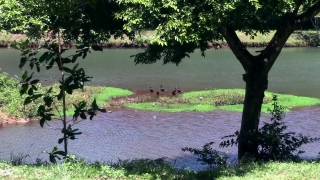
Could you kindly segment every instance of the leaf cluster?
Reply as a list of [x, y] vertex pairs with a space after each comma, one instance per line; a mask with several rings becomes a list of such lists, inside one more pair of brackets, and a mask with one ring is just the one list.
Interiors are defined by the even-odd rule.
[[[21, 57], [19, 67], [22, 68], [28, 63], [31, 71], [35, 66], [38, 73], [41, 71], [41, 67], [45, 67], [46, 71], [56, 66], [62, 74], [62, 77], [59, 81], [59, 91], [58, 95], [53, 92], [51, 87], [44, 93], [38, 90], [36, 84], [42, 81], [39, 79], [33, 79], [34, 71], [29, 75], [28, 71], [23, 72], [20, 83], [21, 84], [20, 93], [21, 96], [27, 93], [27, 96], [24, 101], [24, 106], [41, 98], [43, 99], [43, 104], [38, 107], [37, 114], [40, 118], [40, 126], [43, 127], [45, 123], [52, 120], [55, 115], [53, 112], [58, 109], [53, 99], [61, 100], [68, 94], [72, 94], [75, 89], [83, 89], [85, 82], [90, 81], [90, 76], [86, 75], [84, 69], [77, 66], [80, 64], [75, 64], [72, 69], [65, 65], [75, 63], [79, 57], [85, 58], [89, 52], [91, 54], [91, 49], [95, 51], [102, 51], [102, 47], [95, 45], [91, 45], [91, 47], [79, 46], [75, 54], [66, 57], [62, 57], [62, 54], [68, 50], [66, 49], [62, 49], [55, 41], [51, 42], [48, 41], [46, 46], [42, 46], [35, 50], [30, 48], [29, 42], [31, 41], [27, 40], [19, 43], [15, 48], [21, 50]], [[57, 141], [60, 144], [68, 139], [72, 140], [76, 139], [76, 136], [82, 134], [78, 130], [71, 127], [78, 122], [78, 116], [82, 120], [86, 120], [88, 115], [90, 120], [96, 115], [95, 111], [106, 112], [105, 110], [98, 107], [95, 99], [92, 103], [90, 108], [88, 109], [85, 101], [81, 101], [77, 104], [74, 104], [75, 109], [72, 122], [74, 123], [63, 127], [61, 132], [64, 136]], [[66, 151], [63, 153], [54, 149], [51, 153], [49, 153], [51, 162], [55, 162], [56, 155], [65, 155]], [[67, 124], [65, 114], [66, 108], [64, 107], [63, 112], [64, 116], [63, 118], [60, 114], [63, 124]], [[40, 49], [44, 49], [46, 51], [37, 59], [37, 54], [41, 52]], [[65, 102], [63, 106], [66, 106]]]

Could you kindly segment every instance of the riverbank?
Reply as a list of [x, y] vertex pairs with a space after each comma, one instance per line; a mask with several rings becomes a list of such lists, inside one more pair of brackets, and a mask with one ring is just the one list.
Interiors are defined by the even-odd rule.
[[[0, 82], [2, 82], [0, 89], [0, 124], [25, 123], [29, 122], [30, 120], [34, 120], [38, 109], [39, 105], [43, 104], [42, 98], [38, 99], [31, 103], [23, 107], [23, 102], [27, 96], [25, 94], [21, 97], [19, 92], [20, 88], [16, 85], [20, 82], [14, 78], [10, 78], [7, 73], [0, 71]], [[85, 86], [83, 90], [75, 90], [72, 95], [67, 95], [66, 98], [67, 116], [72, 116], [74, 113], [74, 108], [73, 104], [77, 104], [82, 101], [88, 101], [88, 104], [92, 104], [91, 103], [95, 97], [97, 101], [97, 104], [101, 107], [107, 104], [110, 99], [114, 97], [119, 97], [131, 95], [134, 93], [130, 91], [118, 88], [111, 87], [91, 86]], [[53, 104], [55, 104], [55, 108], [54, 114], [60, 114], [62, 111], [62, 105], [61, 101], [54, 99]], [[45, 87], [38, 83], [37, 86], [39, 93], [46, 93], [49, 87]], [[58, 95], [59, 89], [59, 84], [52, 84], [53, 89], [52, 92]]]
[[60, 165], [48, 165], [44, 164], [26, 165], [21, 164], [17, 165], [13, 165], [10, 163], [0, 162], [0, 179], [8, 179], [6, 180], [21, 179], [31, 180], [39, 179], [43, 180], [47, 179], [54, 180], [87, 179], [97, 180], [110, 179], [183, 179], [187, 180], [208, 179], [231, 180], [235, 179], [239, 180], [258, 179], [273, 180], [275, 179], [280, 180], [289, 179], [293, 180], [308, 179], [320, 179], [320, 162], [302, 162], [298, 163], [286, 162], [272, 162], [263, 164], [251, 163], [231, 168], [220, 168], [200, 171], [182, 170], [177, 170], [172, 165], [164, 164], [166, 163], [147, 160], [137, 160], [135, 161], [121, 164], [114, 166], [105, 165], [101, 163], [87, 164], [83, 162], [74, 162], [64, 163]]
[[[146, 48], [149, 46], [150, 42], [155, 36], [155, 31], [143, 31], [140, 35], [136, 35], [134, 42], [125, 37], [122, 39], [118, 39], [110, 38], [109, 41], [104, 42], [100, 43], [103, 48]], [[316, 38], [313, 38], [317, 35], [315, 31], [295, 31], [289, 38], [286, 43], [284, 47], [316, 47], [320, 45], [319, 42], [315, 42]], [[274, 35], [275, 31], [272, 31], [268, 34], [263, 35], [258, 33], [256, 37], [253, 39], [241, 32], [236, 32], [242, 42], [244, 43], [246, 47], [251, 48], [258, 48], [265, 47]], [[8, 35], [0, 35], [0, 47], [5, 48], [9, 48], [18, 41], [26, 39], [26, 36], [22, 34], [10, 34]], [[214, 48], [218, 46], [220, 48], [228, 48], [228, 44], [224, 41], [219, 41], [215, 42], [209, 42], [208, 44], [210, 48]], [[75, 48], [75, 44], [64, 44], [64, 48]], [[37, 46], [37, 42], [34, 42], [33, 46]]]
[[[80, 90], [74, 91], [72, 95], [66, 95], [67, 110], [66, 112], [67, 116], [72, 116], [74, 113], [73, 104], [77, 104], [79, 102], [84, 100], [91, 104], [94, 98], [96, 98], [97, 103], [101, 108], [108, 104], [110, 99], [116, 97], [121, 97], [131, 95], [132, 93], [131, 91], [123, 89], [111, 87], [87, 86], [85, 86], [84, 91]], [[33, 103], [31, 103], [25, 107], [23, 107], [23, 102], [25, 97], [14, 97], [16, 101], [6, 103], [0, 110], [0, 124], [25, 123], [29, 122], [31, 120], [37, 120], [34, 118], [36, 111], [37, 107], [42, 103], [41, 99]], [[53, 100], [61, 114], [62, 108], [62, 103], [55, 100]], [[58, 89], [58, 84], [54, 84], [53, 92]], [[19, 89], [13, 89], [13, 91], [19, 91]], [[54, 114], [59, 114], [56, 110]], [[48, 88], [44, 88], [43, 87], [44, 91]], [[112, 111], [108, 111], [109, 113]], [[18, 93], [15, 94], [18, 95]]]
[[[179, 93], [173, 96], [171, 91], [159, 92], [159, 96], [156, 92], [150, 92], [149, 90], [145, 90], [137, 92], [133, 92], [125, 89], [111, 87], [85, 86], [84, 91], [80, 90], [74, 91], [73, 95], [68, 95], [66, 100], [67, 104], [67, 116], [73, 116], [73, 105], [84, 100], [89, 100], [89, 104], [95, 97], [98, 105], [105, 108], [110, 114], [115, 109], [128, 108], [137, 110], [148, 111], [175, 112], [189, 112], [193, 111], [200, 112], [208, 112], [216, 110], [220, 110], [238, 112], [242, 112], [245, 93], [244, 89], [217, 89]], [[12, 97], [6, 96], [7, 100], [2, 96], [0, 100], [5, 102], [5, 104], [0, 110], [0, 124], [25, 123], [31, 120], [35, 113], [37, 108], [42, 102], [40, 100], [23, 107], [23, 102], [25, 97], [20, 98], [19, 89], [15, 89], [10, 89]], [[279, 102], [285, 109], [286, 113], [297, 107], [311, 106], [320, 104], [320, 99], [316, 98], [305, 97], [282, 94], [277, 94]], [[272, 92], [266, 92], [261, 111], [263, 113], [268, 113], [268, 109], [272, 109]], [[62, 108], [61, 102], [54, 100], [60, 112]], [[38, 86], [40, 90], [45, 92], [47, 87]], [[58, 84], [54, 84], [53, 92], [58, 89]], [[15, 101], [10, 101], [10, 99], [15, 99]], [[56, 110], [55, 114], [58, 114]]]

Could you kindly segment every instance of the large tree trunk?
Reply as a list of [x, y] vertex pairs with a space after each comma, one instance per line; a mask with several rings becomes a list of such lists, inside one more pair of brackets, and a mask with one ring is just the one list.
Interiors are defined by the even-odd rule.
[[263, 73], [265, 67], [263, 64], [263, 60], [259, 59], [252, 59], [255, 65], [247, 71], [247, 73], [243, 75], [243, 79], [246, 83], [244, 105], [241, 126], [239, 137], [238, 152], [238, 159], [240, 160], [247, 155], [251, 157], [257, 155], [258, 149], [258, 145], [256, 140], [259, 124], [260, 114], [264, 96], [265, 89], [266, 91], [268, 87], [268, 77], [267, 73]]
[[268, 44], [266, 48], [261, 51], [259, 55], [255, 56], [251, 54], [240, 40], [232, 26], [224, 24], [220, 27], [220, 31], [227, 42], [232, 51], [243, 67], [246, 73], [243, 75], [243, 79], [246, 83], [245, 95], [241, 126], [238, 141], [238, 159], [241, 160], [246, 156], [253, 157], [257, 155], [258, 151], [257, 135], [258, 131], [261, 109], [265, 91], [268, 87], [268, 73], [275, 62], [288, 38], [293, 32], [305, 22], [320, 12], [320, 1], [318, 1], [304, 12], [298, 15], [298, 11], [301, 4], [296, 4], [296, 10], [292, 13], [288, 13], [283, 16], [283, 22], [279, 27], [271, 40]]

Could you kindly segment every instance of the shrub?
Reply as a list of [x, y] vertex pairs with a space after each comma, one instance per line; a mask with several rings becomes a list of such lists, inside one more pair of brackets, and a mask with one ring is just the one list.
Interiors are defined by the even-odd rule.
[[209, 166], [211, 169], [215, 167], [215, 166], [222, 167], [227, 167], [227, 156], [211, 148], [211, 145], [215, 143], [213, 142], [208, 142], [210, 143], [206, 143], [203, 147], [202, 150], [200, 149], [189, 148], [189, 147], [182, 148], [182, 151], [186, 152], [186, 151], [194, 154], [198, 156], [197, 161], [199, 161], [204, 165], [209, 165]]

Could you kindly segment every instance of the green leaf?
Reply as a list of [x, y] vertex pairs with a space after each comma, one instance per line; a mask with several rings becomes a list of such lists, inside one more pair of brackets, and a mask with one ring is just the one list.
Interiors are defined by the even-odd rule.
[[28, 91], [28, 95], [31, 96], [33, 95], [33, 89], [31, 87]]
[[59, 154], [57, 155], [65, 156], [65, 152], [63, 151], [58, 151], [54, 152], [54, 154]]
[[74, 55], [73, 55], [72, 59], [72, 63], [74, 63], [77, 59], [79, 56], [78, 54]]
[[41, 80], [37, 79], [34, 79], [36, 80], [33, 80], [29, 83], [32, 85], [36, 84]]
[[49, 52], [45, 52], [39, 59], [40, 64], [41, 63], [45, 61], [48, 56]]
[[65, 64], [73, 62], [72, 61], [72, 60], [68, 58], [62, 58], [62, 62]]
[[62, 89], [58, 95], [57, 94], [57, 99], [60, 100], [61, 100], [63, 96], [63, 92]]
[[31, 70], [32, 68], [33, 70], [34, 65], [33, 61], [32, 63], [31, 61], [29, 65]]
[[45, 122], [45, 119], [43, 118], [41, 118], [39, 122], [40, 122], [40, 127], [41, 125], [42, 129]]
[[31, 85], [34, 90], [37, 90], [38, 89], [35, 85]]
[[27, 92], [28, 88], [29, 85], [27, 84], [22, 84], [22, 85], [20, 89], [20, 94], [21, 96]]
[[32, 72], [32, 73], [29, 77], [24, 80], [27, 82], [28, 82], [32, 79], [34, 72]]
[[73, 89], [69, 87], [66, 89], [66, 91], [68, 94], [72, 94], [73, 93]]
[[47, 94], [50, 94], [52, 92], [52, 88], [51, 86], [47, 92]]
[[87, 115], [86, 117], [85, 113], [81, 112], [83, 113], [80, 113], [80, 117], [83, 119], [87, 119]]
[[26, 57], [22, 57], [20, 61], [19, 68], [22, 69], [22, 68], [25, 64], [27, 60], [27, 58]]
[[37, 64], [36, 66], [37, 72], [40, 72], [40, 64]]
[[27, 97], [26, 99], [25, 97], [24, 104], [25, 105], [26, 105], [32, 102], [32, 97]]
[[95, 51], [103, 51], [102, 47], [98, 45], [92, 45], [91, 48]]
[[61, 144], [62, 143], [64, 139], [62, 138], [61, 137], [58, 141], [58, 144]]
[[28, 72], [27, 71], [23, 71], [22, 78], [24, 81], [28, 76]]
[[50, 154], [49, 157], [50, 162], [54, 164], [58, 163], [57, 162], [55, 158], [55, 156]]
[[33, 96], [33, 99], [37, 99], [43, 96], [43, 94], [37, 94]]
[[85, 51], [82, 56], [83, 59], [85, 59], [87, 55], [87, 53]]

